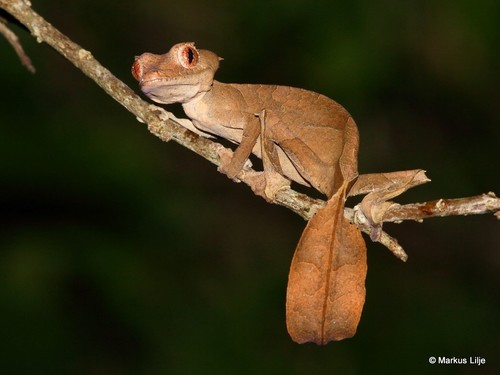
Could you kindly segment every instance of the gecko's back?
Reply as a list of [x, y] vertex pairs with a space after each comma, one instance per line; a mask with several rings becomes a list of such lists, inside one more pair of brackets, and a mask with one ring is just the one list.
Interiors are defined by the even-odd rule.
[[[245, 100], [248, 113], [257, 113], [265, 109], [270, 139], [282, 149], [302, 177], [317, 189], [329, 196], [333, 194], [345, 178], [351, 179], [357, 176], [357, 165], [352, 165], [352, 160], [357, 160], [358, 144], [358, 135], [357, 128], [350, 114], [339, 104], [326, 96], [307, 90], [285, 86], [250, 84], [229, 84], [240, 92]], [[349, 155], [350, 165], [342, 165], [343, 155]]]

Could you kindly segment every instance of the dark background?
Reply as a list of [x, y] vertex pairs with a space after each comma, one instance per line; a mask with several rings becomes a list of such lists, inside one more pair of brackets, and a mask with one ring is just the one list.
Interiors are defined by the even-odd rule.
[[[408, 250], [409, 262], [402, 264], [382, 246], [368, 242], [367, 300], [356, 337], [324, 347], [294, 344], [286, 333], [284, 305], [288, 266], [305, 222], [288, 210], [264, 202], [244, 186], [231, 183], [208, 162], [173, 143], [162, 143], [92, 82], [49, 47], [38, 43], [27, 33], [14, 27], [38, 71], [31, 76], [19, 63], [11, 47], [0, 37], [1, 92], [0, 127], [0, 366], [2, 374], [273, 374], [448, 373], [452, 374], [499, 373], [500, 226], [493, 216], [455, 217], [384, 226]], [[326, 94], [344, 105], [357, 121], [361, 136], [360, 173], [424, 168], [433, 182], [400, 196], [398, 203], [477, 195], [491, 191], [500, 193], [499, 162], [499, 78], [500, 2], [483, 0], [423, 1], [312, 1], [308, 0], [208, 1], [178, 1], [154, 0], [131, 2], [32, 0], [34, 9], [94, 56], [138, 92], [130, 71], [134, 56], [146, 51], [160, 53], [181, 41], [191, 41], [224, 57], [217, 79], [223, 82], [271, 83], [302, 87]], [[429, 356], [485, 357], [486, 366], [449, 366], [428, 364]]]

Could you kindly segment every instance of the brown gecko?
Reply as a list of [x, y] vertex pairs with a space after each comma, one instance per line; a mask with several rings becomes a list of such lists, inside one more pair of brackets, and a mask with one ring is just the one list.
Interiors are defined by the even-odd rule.
[[131, 73], [138, 80], [143, 93], [156, 102], [166, 104], [179, 102], [197, 130], [219, 136], [238, 144], [233, 154], [221, 154], [221, 170], [233, 179], [242, 171], [251, 153], [262, 159], [261, 187], [257, 192], [272, 202], [275, 193], [291, 180], [303, 185], [312, 186], [329, 197], [326, 206], [315, 214], [305, 228], [294, 255], [290, 270], [286, 304], [287, 328], [293, 340], [300, 343], [311, 342], [323, 344], [355, 335], [365, 299], [365, 280], [367, 269], [365, 244], [358, 229], [343, 216], [345, 199], [358, 176], [357, 159], [359, 140], [356, 124], [348, 112], [339, 104], [323, 95], [302, 89], [283, 86], [252, 84], [227, 84], [213, 80], [221, 59], [212, 51], [196, 49], [194, 43], [178, 43], [163, 55], [145, 53], [135, 58]]

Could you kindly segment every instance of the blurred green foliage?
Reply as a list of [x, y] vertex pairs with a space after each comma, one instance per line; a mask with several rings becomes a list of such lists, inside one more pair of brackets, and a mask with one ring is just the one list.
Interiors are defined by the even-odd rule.
[[[213, 166], [177, 145], [161, 143], [93, 83], [47, 46], [39, 44], [22, 29], [14, 27], [38, 71], [32, 76], [19, 63], [8, 43], [0, 38], [2, 92], [0, 106], [0, 315], [3, 325], [0, 343], [0, 369], [7, 374], [278, 374], [442, 373], [465, 374], [500, 372], [499, 342], [500, 230], [493, 216], [435, 219], [424, 222], [385, 226], [409, 252], [409, 262], [403, 265], [379, 245], [370, 244], [366, 307], [356, 337], [324, 347], [293, 344], [285, 331], [284, 306], [288, 266], [304, 222], [285, 209], [270, 205], [216, 172]], [[360, 172], [425, 168], [433, 182], [404, 195], [404, 202], [474, 195], [499, 189], [499, 77], [500, 3], [486, 0], [424, 1], [356, 1], [264, 0], [235, 2], [226, 0], [169, 2], [156, 0], [125, 2], [33, 0], [35, 10], [86, 49], [134, 89], [138, 89], [129, 71], [134, 56], [146, 51], [160, 53], [179, 41], [195, 41], [199, 47], [213, 50], [225, 58], [217, 78], [224, 82], [275, 83], [312, 89], [338, 100], [354, 115], [361, 133]], [[486, 366], [430, 366], [427, 360], [429, 356], [483, 356]]]

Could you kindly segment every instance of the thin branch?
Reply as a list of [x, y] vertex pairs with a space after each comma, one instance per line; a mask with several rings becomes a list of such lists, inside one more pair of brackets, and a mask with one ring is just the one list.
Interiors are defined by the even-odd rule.
[[421, 221], [424, 219], [434, 217], [475, 215], [493, 213], [498, 217], [500, 213], [500, 199], [492, 192], [489, 193], [471, 197], [451, 199], [442, 199], [421, 203], [408, 204], [401, 206], [396, 204], [386, 212], [384, 218], [384, 222], [400, 222], [404, 220], [410, 220]]
[[[442, 199], [421, 203], [416, 203], [401, 205], [395, 203], [384, 213], [383, 222], [394, 222], [399, 223], [405, 220], [413, 220], [421, 222], [426, 218], [463, 215], [463, 216], [493, 213], [500, 220], [500, 199], [492, 192], [489, 193], [471, 197], [452, 199]], [[380, 232], [378, 237], [373, 240], [380, 243], [386, 247], [397, 257], [402, 261], [406, 261], [408, 257], [403, 248], [398, 244], [397, 240], [393, 238], [385, 232]], [[354, 209], [350, 209], [346, 208], [346, 217], [357, 224], [360, 229], [372, 237], [373, 231], [373, 227], [361, 211], [357, 205]]]
[[[173, 115], [161, 108], [144, 101], [93, 57], [91, 53], [73, 42], [32, 10], [28, 0], [0, 0], [0, 6], [28, 28], [37, 41], [47, 43], [93, 80], [111, 96], [133, 114], [141, 122], [146, 123], [150, 132], [164, 141], [173, 140], [208, 160], [216, 165], [220, 165], [219, 154], [224, 146], [193, 133], [181, 125]], [[474, 197], [455, 199], [441, 199], [436, 201], [404, 205], [394, 204], [386, 213], [382, 221], [399, 222], [406, 220], [415, 220], [420, 221], [428, 217], [493, 213], [498, 217], [500, 210], [500, 200], [492, 193]], [[277, 192], [274, 203], [287, 207], [307, 220], [323, 205], [323, 201], [314, 199], [290, 189], [285, 189]], [[381, 231], [376, 239], [402, 260], [406, 260], [407, 255], [397, 241], [386, 233]], [[345, 216], [356, 223], [363, 232], [373, 236], [373, 227], [359, 210], [346, 208]], [[238, 175], [238, 180], [252, 186], [252, 178], [257, 172], [247, 168]], [[7, 29], [4, 35], [10, 35], [11, 31]], [[9, 41], [13, 40], [11, 36], [6, 36]]]
[[177, 122], [175, 117], [160, 107], [151, 104], [143, 100], [132, 90], [98, 62], [91, 53], [72, 41], [47, 22], [32, 9], [27, 1], [21, 0], [0, 0], [0, 6], [14, 17], [29, 30], [39, 43], [45, 42], [62, 55], [86, 75], [93, 80], [111, 96], [133, 114], [141, 122], [147, 124], [149, 130], [156, 136], [165, 141], [173, 140], [202, 156], [206, 159], [217, 165], [219, 161], [218, 152], [222, 146], [205, 138], [199, 136], [188, 130]]
[[31, 73], [35, 73], [36, 70], [29, 57], [24, 51], [20, 42], [16, 34], [9, 29], [5, 22], [7, 22], [0, 17], [0, 34], [2, 34], [11, 45], [13, 47], [21, 62]]

